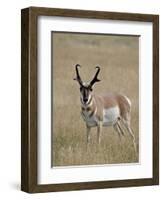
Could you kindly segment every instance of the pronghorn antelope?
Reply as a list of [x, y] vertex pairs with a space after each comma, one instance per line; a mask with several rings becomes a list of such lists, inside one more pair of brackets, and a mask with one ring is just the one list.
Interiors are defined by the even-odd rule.
[[136, 146], [134, 134], [130, 126], [131, 110], [131, 103], [129, 99], [125, 96], [120, 94], [109, 93], [102, 95], [96, 95], [92, 93], [93, 87], [95, 83], [100, 81], [97, 77], [100, 71], [100, 67], [98, 65], [96, 68], [97, 70], [95, 75], [93, 79], [88, 83], [84, 83], [80, 77], [78, 69], [81, 66], [77, 63], [75, 67], [76, 71], [76, 78], [73, 79], [79, 83], [80, 87], [80, 91], [81, 109], [81, 114], [86, 124], [87, 132], [87, 144], [89, 143], [90, 137], [90, 131], [92, 127], [97, 127], [97, 139], [99, 144], [100, 142], [102, 127], [103, 126], [113, 126], [114, 130], [118, 133], [119, 136], [124, 135], [124, 128], [126, 129], [132, 138], [135, 150], [136, 152]]

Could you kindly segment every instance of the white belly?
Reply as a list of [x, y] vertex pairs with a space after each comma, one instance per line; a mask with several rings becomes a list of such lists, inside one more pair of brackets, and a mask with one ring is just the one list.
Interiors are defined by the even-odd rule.
[[118, 106], [106, 109], [103, 110], [103, 126], [110, 126], [114, 124], [117, 120], [120, 115], [120, 112], [118, 107], [116, 107]]
[[[116, 105], [116, 107], [114, 107], [106, 109], [103, 110], [103, 126], [110, 126], [115, 124], [117, 120], [120, 115], [119, 109]], [[91, 114], [86, 111], [84, 111], [81, 113], [84, 120], [89, 126], [94, 127], [92, 126], [97, 126], [98, 122], [98, 120], [96, 116], [94, 115], [91, 117], [89, 117], [89, 114]]]

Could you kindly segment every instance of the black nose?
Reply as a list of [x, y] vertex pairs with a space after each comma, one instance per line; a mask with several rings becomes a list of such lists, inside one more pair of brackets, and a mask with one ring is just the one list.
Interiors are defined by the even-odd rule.
[[88, 101], [88, 98], [85, 98], [83, 99], [85, 103]]

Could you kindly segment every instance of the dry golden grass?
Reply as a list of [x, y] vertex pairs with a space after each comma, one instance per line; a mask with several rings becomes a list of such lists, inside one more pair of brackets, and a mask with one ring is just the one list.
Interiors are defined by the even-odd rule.
[[91, 128], [91, 141], [86, 152], [86, 131], [85, 124], [80, 114], [80, 107], [79, 88], [78, 83], [73, 80], [75, 76], [75, 71], [74, 66], [78, 63], [82, 65], [81, 72], [81, 76], [84, 81], [89, 81], [94, 76], [95, 70], [95, 66], [99, 65], [101, 69], [99, 76], [101, 81], [94, 86], [94, 93], [98, 94], [106, 92], [116, 92], [124, 94], [129, 97], [132, 103], [132, 113], [131, 126], [135, 134], [137, 146], [139, 146], [139, 104], [138, 59], [139, 50], [138, 37], [124, 36], [109, 36], [81, 34], [53, 33], [53, 105], [53, 138], [52, 161], [53, 166], [91, 165], [97, 164], [128, 163], [136, 162], [139, 160], [135, 155], [132, 140], [127, 133], [120, 142], [117, 134], [112, 127], [103, 127], [101, 144], [98, 146], [96, 143], [96, 128]]

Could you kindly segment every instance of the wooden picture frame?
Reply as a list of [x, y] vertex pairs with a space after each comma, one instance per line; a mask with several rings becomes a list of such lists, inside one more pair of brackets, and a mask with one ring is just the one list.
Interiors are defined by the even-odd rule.
[[[91, 11], [50, 8], [29, 7], [29, 8], [22, 9], [21, 14], [21, 190], [30, 193], [44, 192], [65, 191], [72, 190], [95, 189], [122, 187], [138, 186], [159, 185], [159, 15], [125, 13], [111, 12]], [[152, 178], [129, 179], [125, 180], [98, 181], [52, 184], [38, 184], [37, 180], [38, 176], [37, 147], [37, 141], [38, 137], [37, 128], [37, 119], [38, 115], [37, 100], [37, 90], [38, 86], [37, 79], [37, 72], [38, 68], [37, 63], [37, 21], [39, 16], [54, 16], [92, 19], [115, 20], [126, 21], [151, 22], [153, 26], [153, 150], [153, 173]]]

